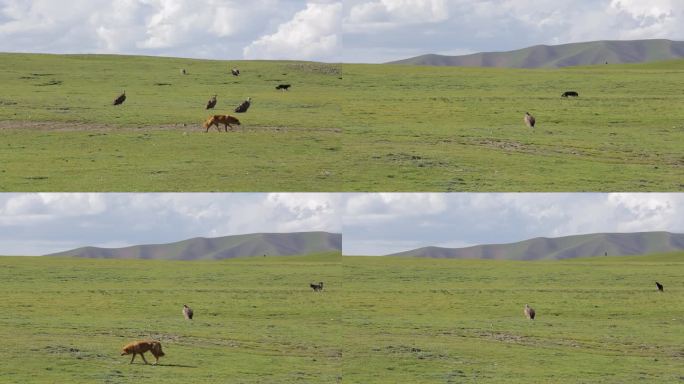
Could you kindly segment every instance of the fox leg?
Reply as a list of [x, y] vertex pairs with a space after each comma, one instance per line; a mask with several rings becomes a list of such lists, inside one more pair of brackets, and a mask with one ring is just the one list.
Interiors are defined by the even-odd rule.
[[140, 353], [141, 356], [145, 364], [149, 364], [147, 360], [145, 358], [144, 353]]
[[131, 360], [129, 364], [132, 364], [136, 356], [136, 352], [135, 354], [134, 352]]

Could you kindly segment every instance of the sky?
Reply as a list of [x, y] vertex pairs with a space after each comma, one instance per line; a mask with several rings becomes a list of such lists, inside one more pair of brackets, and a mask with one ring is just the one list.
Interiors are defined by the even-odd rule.
[[232, 60], [243, 59], [289, 59], [331, 62], [384, 62], [428, 53], [451, 54], [512, 50], [538, 44], [552, 44], [611, 39], [619, 40], [661, 38], [684, 41], [684, 0], [332, 0], [70, 0], [66, 3], [53, 0], [0, 0], [0, 52], [84, 53], [138, 54]]
[[516, 242], [536, 237], [555, 237], [591, 233], [620, 232], [665, 231], [684, 234], [684, 193], [663, 194], [659, 193], [623, 193], [601, 194], [579, 193], [512, 193], [494, 194], [472, 193], [369, 193], [365, 194], [345, 194], [343, 202], [343, 255], [383, 255], [427, 246], [464, 247], [473, 245]]
[[340, 199], [337, 194], [297, 193], [167, 193], [162, 194], [146, 193], [1, 193], [0, 198], [0, 255], [33, 256], [67, 250], [83, 246], [120, 247], [131, 245], [174, 242], [200, 236], [210, 237], [263, 232], [289, 232], [314, 231], [341, 232]]
[[593, 194], [585, 193], [327, 193], [1, 193], [0, 198], [0, 255], [32, 256], [67, 250], [83, 246], [120, 247], [132, 245], [173, 242], [199, 236], [212, 237], [261, 232], [325, 231], [343, 234], [343, 254], [348, 255], [382, 255], [428, 246], [459, 247], [482, 244], [515, 242], [541, 236], [552, 237], [601, 232], [667, 231], [684, 234], [684, 194], [636, 193]]

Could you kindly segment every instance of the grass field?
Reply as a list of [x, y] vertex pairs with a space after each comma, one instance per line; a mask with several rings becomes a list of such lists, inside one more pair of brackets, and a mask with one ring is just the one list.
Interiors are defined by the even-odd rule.
[[[343, 375], [345, 383], [679, 383], [684, 382], [684, 253], [666, 255], [618, 257], [533, 262], [365, 257], [345, 257], [343, 261], [344, 275], [344, 362]], [[531, 322], [523, 317], [523, 307], [527, 303], [537, 310], [537, 319]], [[655, 286], [656, 279], [665, 285], [665, 292], [659, 293]]]
[[[684, 378], [684, 282], [684, 253], [677, 254], [532, 262], [364, 257], [319, 256], [251, 258], [203, 262], [0, 257], [0, 291], [4, 300], [0, 318], [0, 336], [5, 344], [0, 350], [0, 381], [4, 383], [128, 383], [148, 379], [168, 383], [524, 383], [622, 383], [645, 382], [680, 383]], [[144, 338], [161, 339], [167, 356], [160, 358], [160, 366], [129, 365], [130, 356], [119, 356], [120, 348], [129, 341]], [[186, 302], [196, 311], [195, 321], [184, 321], [180, 307]], [[534, 322], [524, 319], [522, 309], [526, 302], [538, 310]], [[326, 283], [324, 293], [312, 293], [307, 283], [321, 280]], [[655, 290], [655, 279], [666, 285], [664, 294]]]
[[[125, 56], [0, 54], [0, 82], [4, 85], [0, 101], [0, 191], [556, 191], [684, 191], [684, 91], [684, 61], [636, 65], [611, 65], [538, 70], [494, 69], [254, 61], [235, 62]], [[205, 134], [199, 124], [210, 114], [203, 107], [212, 94], [218, 94], [216, 113], [232, 113], [232, 108], [247, 97], [253, 97], [253, 107], [240, 118], [244, 125], [235, 132]], [[537, 117], [538, 125], [533, 131], [523, 126], [522, 117], [527, 110]], [[110, 103], [125, 88], [128, 98], [123, 106], [115, 107]], [[561, 92], [574, 89], [581, 94], [578, 99], [560, 99]], [[292, 83], [289, 93], [274, 90], [278, 83]], [[242, 71], [241, 77], [230, 76], [229, 69], [237, 65]], [[188, 69], [189, 75], [180, 75], [180, 68]]]
[[[226, 62], [163, 58], [116, 56], [0, 54], [0, 81], [3, 85], [3, 93], [0, 97], [0, 191], [341, 191], [341, 134], [338, 128], [340, 109], [330, 90], [341, 81], [339, 66], [297, 62]], [[252, 107], [244, 114], [238, 115], [243, 125], [235, 132], [217, 133], [215, 129], [205, 134], [201, 124], [209, 114], [233, 114], [233, 108], [247, 97], [253, 98]], [[205, 103], [213, 94], [218, 94], [218, 104], [214, 111], [205, 111]], [[114, 108], [111, 101], [125, 89], [128, 98], [123, 105]], [[275, 91], [274, 87], [280, 83], [293, 84], [290, 92]], [[241, 67], [242, 75], [235, 78], [229, 73], [232, 66]], [[181, 75], [180, 68], [185, 68], [190, 75]]]
[[[684, 80], [684, 60], [668, 62], [638, 65], [608, 65], [541, 70], [373, 65], [343, 65], [345, 88], [343, 108], [344, 120], [343, 149], [351, 170], [363, 169], [363, 172], [346, 173], [345, 190], [460, 191], [679, 191], [684, 189], [684, 93], [680, 85]], [[532, 130], [524, 126], [522, 119], [526, 110], [536, 116], [538, 126]], [[577, 90], [581, 97], [565, 99], [559, 96], [566, 90]]]
[[[336, 383], [341, 373], [341, 340], [339, 295], [341, 271], [340, 254], [322, 254], [318, 256], [251, 258], [206, 262], [0, 257], [0, 289], [3, 305], [0, 315], [0, 337], [4, 344], [0, 351], [0, 383], [130, 383], [148, 380], [169, 383]], [[139, 357], [129, 366], [130, 356], [119, 356], [122, 346], [132, 340], [154, 338], [161, 340], [166, 354], [157, 366], [144, 366]], [[192, 322], [184, 320], [181, 311], [183, 303], [194, 308], [195, 318]], [[313, 293], [307, 284], [320, 281], [326, 282], [325, 292]]]

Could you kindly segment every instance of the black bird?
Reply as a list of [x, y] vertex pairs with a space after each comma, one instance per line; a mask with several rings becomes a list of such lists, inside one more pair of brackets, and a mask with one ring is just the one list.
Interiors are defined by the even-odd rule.
[[216, 105], [217, 101], [216, 97], [218, 96], [216, 95], [215, 95], [207, 102], [205, 110], [206, 109], [213, 109]]
[[243, 102], [237, 107], [236, 107], [234, 111], [237, 113], [243, 113], [247, 111], [251, 104], [251, 97], [247, 97], [249, 98]]
[[235, 76], [239, 76], [240, 74], [240, 73], [239, 69], [235, 68], [232, 68], [231, 71], [232, 75]]
[[121, 95], [120, 95], [114, 100], [113, 105], [119, 105], [123, 103], [126, 100], [125, 89]]
[[280, 84], [274, 88], [277, 90], [283, 90], [287, 91], [291, 86], [290, 84]]
[[659, 291], [662, 292], [664, 291], [664, 289], [663, 285], [658, 282], [656, 282], [656, 285]]
[[323, 289], [323, 282], [319, 282], [319, 284], [317, 284], [311, 283], [310, 286], [315, 292], [324, 290]]
[[182, 312], [186, 320], [192, 320], [193, 316], [193, 311], [191, 308], [184, 304]]

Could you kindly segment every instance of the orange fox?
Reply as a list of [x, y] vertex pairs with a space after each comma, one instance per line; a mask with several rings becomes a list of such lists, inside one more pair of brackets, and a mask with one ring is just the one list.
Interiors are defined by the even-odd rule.
[[229, 125], [233, 130], [233, 127], [229, 124], [241, 125], [240, 121], [236, 118], [232, 116], [228, 115], [213, 115], [206, 120], [203, 125], [205, 129], [205, 134], [209, 129], [214, 124], [220, 133], [220, 128], [219, 124], [225, 124], [225, 132], [227, 132]]
[[145, 358], [144, 353], [148, 351], [152, 353], [155, 358], [155, 365], [157, 364], [159, 358], [165, 355], [162, 349], [161, 343], [159, 341], [149, 340], [144, 341], [138, 341], [130, 343], [123, 347], [121, 355], [133, 354], [130, 364], [132, 364], [137, 354], [140, 354], [145, 364], [149, 364]]

